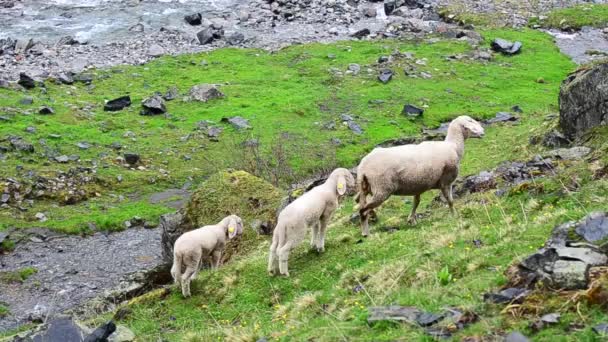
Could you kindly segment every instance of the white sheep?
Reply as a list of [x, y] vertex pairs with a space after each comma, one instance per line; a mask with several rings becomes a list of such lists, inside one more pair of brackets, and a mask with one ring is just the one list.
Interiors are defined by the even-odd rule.
[[357, 202], [361, 221], [362, 236], [369, 236], [369, 228], [368, 221], [370, 213], [392, 195], [409, 196], [414, 196], [413, 207], [408, 219], [409, 224], [416, 224], [416, 210], [420, 202], [421, 194], [431, 189], [440, 189], [447, 201], [452, 213], [454, 213], [452, 193], [452, 185], [458, 175], [459, 165], [464, 153], [464, 142], [466, 138], [484, 136], [484, 128], [476, 121], [468, 116], [459, 116], [450, 123], [445, 141], [431, 141], [418, 144], [406, 145], [387, 148], [377, 148], [363, 158], [357, 169], [357, 180], [358, 192], [355, 198]]
[[175, 241], [174, 248], [174, 259], [171, 271], [174, 281], [177, 285], [181, 285], [182, 293], [184, 297], [190, 297], [190, 282], [195, 279], [201, 267], [202, 259], [211, 257], [211, 269], [218, 269], [221, 260], [222, 252], [224, 251], [227, 240], [243, 233], [243, 226], [242, 219], [234, 214], [226, 217], [216, 225], [210, 225], [184, 233]]
[[324, 252], [325, 234], [327, 225], [332, 215], [339, 205], [339, 200], [346, 194], [348, 189], [354, 188], [355, 179], [347, 169], [339, 168], [333, 171], [325, 182], [307, 192], [283, 209], [279, 215], [277, 224], [274, 230], [269, 256], [268, 269], [269, 274], [277, 274], [278, 270], [281, 275], [289, 276], [288, 267], [288, 258], [290, 251], [300, 243], [309, 227], [312, 227], [311, 242], [311, 248], [316, 248], [318, 252]]

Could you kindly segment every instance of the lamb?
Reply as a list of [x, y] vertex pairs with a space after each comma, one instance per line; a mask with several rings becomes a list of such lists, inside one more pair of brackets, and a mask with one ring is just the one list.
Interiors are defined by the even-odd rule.
[[347, 169], [339, 168], [333, 171], [324, 183], [307, 192], [283, 209], [279, 215], [277, 224], [275, 228], [269, 254], [268, 271], [271, 275], [276, 275], [278, 270], [283, 276], [289, 276], [288, 267], [288, 258], [290, 251], [298, 245], [304, 237], [308, 227], [312, 227], [311, 242], [311, 248], [316, 248], [319, 253], [324, 251], [325, 236], [327, 225], [332, 215], [339, 205], [339, 200], [345, 196], [348, 189], [353, 189], [355, 185], [355, 179]]
[[416, 210], [420, 202], [421, 194], [432, 189], [440, 189], [448, 203], [450, 210], [454, 214], [452, 191], [452, 185], [458, 175], [459, 165], [464, 153], [464, 140], [470, 137], [476, 137], [481, 138], [484, 134], [484, 129], [478, 122], [468, 116], [459, 116], [450, 123], [445, 141], [433, 141], [387, 148], [377, 148], [363, 158], [358, 167], [357, 174], [357, 182], [358, 192], [354, 200], [358, 202], [358, 207], [361, 220], [362, 236], [369, 236], [369, 227], [368, 222], [370, 214], [379, 206], [392, 195], [409, 196], [414, 196], [414, 201], [411, 213], [407, 221], [411, 224], [416, 224]]
[[241, 218], [235, 215], [231, 215], [226, 217], [217, 224], [204, 227], [184, 233], [175, 241], [174, 248], [174, 260], [171, 272], [175, 284], [180, 285], [184, 297], [191, 297], [190, 288], [190, 282], [195, 279], [201, 267], [201, 263], [203, 258], [211, 257], [211, 269], [218, 269], [221, 259], [222, 253], [225, 248], [227, 239], [231, 239], [243, 233], [243, 223]]

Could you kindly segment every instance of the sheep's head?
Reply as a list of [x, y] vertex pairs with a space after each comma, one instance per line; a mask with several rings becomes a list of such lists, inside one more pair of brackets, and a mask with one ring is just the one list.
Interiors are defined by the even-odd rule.
[[485, 132], [483, 128], [480, 123], [468, 116], [460, 116], [455, 119], [462, 128], [463, 134], [464, 132], [465, 137], [480, 138], [484, 136]]
[[336, 189], [339, 196], [343, 196], [350, 190], [354, 189], [355, 185], [355, 180], [353, 176], [350, 171], [344, 168], [338, 168], [333, 171], [329, 178], [331, 179], [335, 179]]
[[223, 222], [227, 222], [227, 230], [229, 239], [233, 238], [237, 235], [241, 235], [243, 232], [243, 224], [242, 220], [239, 216], [235, 215], [230, 215], [223, 220]]

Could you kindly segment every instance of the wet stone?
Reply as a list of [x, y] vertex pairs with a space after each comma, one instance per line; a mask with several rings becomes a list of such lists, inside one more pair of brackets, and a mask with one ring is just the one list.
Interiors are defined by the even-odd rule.
[[403, 109], [402, 112], [403, 115], [406, 115], [410, 117], [416, 117], [420, 116], [424, 113], [424, 109], [422, 109], [410, 104], [406, 104]]
[[118, 111], [130, 106], [131, 105], [131, 101], [130, 96], [124, 96], [108, 101], [104, 106], [104, 111]]

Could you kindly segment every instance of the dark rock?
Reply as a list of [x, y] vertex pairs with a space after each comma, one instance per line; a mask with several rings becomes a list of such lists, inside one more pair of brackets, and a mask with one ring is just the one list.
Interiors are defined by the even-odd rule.
[[9, 137], [9, 142], [14, 149], [18, 151], [32, 153], [34, 152], [34, 146], [30, 143], [24, 140], [20, 137]]
[[167, 264], [172, 264], [173, 260], [173, 248], [175, 242], [180, 235], [189, 230], [188, 225], [184, 221], [184, 216], [182, 212], [179, 211], [174, 213], [162, 215], [159, 221], [159, 226], [161, 230], [161, 241], [163, 261]]
[[113, 334], [116, 330], [116, 326], [113, 321], [109, 321], [109, 322], [103, 325], [96, 329], [89, 335], [84, 339], [84, 342], [107, 342], [109, 336]]
[[130, 27], [129, 30], [131, 32], [138, 32], [140, 33], [145, 31], [145, 28], [143, 24], [141, 22]]
[[375, 146], [378, 147], [391, 147], [404, 145], [413, 144], [418, 142], [418, 139], [415, 137], [405, 137], [403, 138], [399, 138], [391, 139], [384, 141], [377, 145]]
[[165, 114], [167, 110], [164, 101], [162, 97], [158, 95], [154, 95], [146, 99], [142, 103], [143, 108], [139, 114], [146, 116]]
[[423, 129], [423, 135], [425, 136], [425, 140], [431, 140], [442, 139], [446, 137], [449, 125], [449, 123], [442, 123], [438, 128], [432, 129]]
[[125, 161], [130, 165], [134, 165], [138, 163], [140, 160], [140, 156], [139, 154], [131, 153], [125, 153], [124, 156]]
[[393, 306], [388, 306], [386, 307], [371, 307], [369, 310], [369, 315], [367, 319], [368, 322], [371, 323], [378, 321], [387, 321], [385, 320], [406, 322], [408, 323], [417, 324], [417, 319], [423, 312], [417, 308], [413, 307]]
[[238, 45], [244, 42], [245, 41], [245, 37], [243, 33], [237, 32], [236, 32], [227, 37], [227, 40], [226, 40], [229, 45]]
[[399, 7], [399, 6], [395, 0], [389, 0], [384, 2], [384, 9], [385, 13], [387, 16], [392, 14], [393, 11]]
[[496, 175], [493, 172], [483, 171], [477, 175], [469, 176], [465, 178], [462, 182], [457, 181], [454, 187], [454, 195], [459, 196], [470, 193], [482, 192], [487, 191], [491, 189], [496, 189], [497, 185]]
[[362, 128], [356, 122], [352, 121], [348, 121], [347, 124], [348, 128], [355, 134], [357, 135], [361, 135], [363, 132]]
[[25, 340], [29, 342], [29, 340], [38, 342], [47, 341], [83, 341], [83, 333], [77, 324], [67, 317], [60, 317], [62, 318], [57, 318], [47, 323], [41, 331], [31, 334], [31, 336], [27, 336]]
[[519, 332], [515, 331], [513, 332], [512, 332], [508, 335], [505, 338], [504, 342], [529, 342], [530, 340], [522, 334]]
[[211, 138], [219, 138], [219, 137], [223, 131], [223, 129], [222, 127], [218, 127], [212, 126], [213, 127], [208, 127], [206, 132], [205, 132], [208, 137]]
[[55, 113], [53, 109], [52, 108], [47, 106], [44, 106], [40, 108], [38, 113], [42, 115], [51, 115]]
[[201, 85], [196, 85], [191, 88], [189, 92], [190, 98], [193, 100], [203, 102], [207, 102], [212, 99], [223, 98], [225, 95], [221, 92], [219, 90], [215, 85], [207, 84], [199, 84]]
[[195, 14], [188, 15], [184, 17], [184, 20], [189, 24], [194, 26], [203, 24], [202, 23], [202, 15], [199, 13], [193, 13]]
[[93, 75], [89, 74], [80, 73], [75, 75], [74, 76], [74, 81], [82, 83], [86, 85], [90, 85], [93, 81], [94, 78]]
[[251, 128], [251, 127], [248, 120], [243, 118], [239, 116], [234, 116], [236, 117], [230, 117], [232, 118], [225, 117], [221, 119], [221, 122], [225, 122], [229, 123], [235, 128], [238, 130]]
[[416, 321], [420, 326], [425, 327], [435, 324], [444, 318], [444, 316], [426, 312], [421, 313], [417, 316]]
[[110, 148], [118, 151], [118, 150], [122, 149], [123, 146], [118, 142], [114, 142], [109, 145]]
[[390, 57], [388, 56], [381, 56], [379, 57], [377, 62], [381, 64], [384, 63], [386, 63], [390, 61]]
[[484, 121], [487, 124], [492, 124], [504, 122], [513, 122], [519, 120], [519, 117], [515, 116], [510, 113], [506, 112], [498, 112], [495, 117]]
[[564, 134], [555, 130], [552, 130], [543, 136], [542, 141], [542, 145], [546, 147], [555, 148], [568, 146], [571, 142]]
[[36, 84], [36, 83], [33, 78], [22, 72], [22, 73], [19, 74], [19, 80], [17, 83], [23, 87], [27, 89], [30, 89], [35, 88]]
[[199, 32], [196, 34], [200, 44], [203, 45], [209, 44], [218, 39], [220, 39], [223, 37], [224, 33], [222, 29], [214, 29], [213, 27], [209, 27]]
[[384, 69], [382, 70], [381, 70], [378, 76], [378, 80], [385, 84], [389, 82], [394, 74], [392, 70], [388, 69]]
[[174, 86], [168, 89], [163, 97], [164, 100], [169, 101], [176, 99], [179, 95], [179, 90], [175, 87]]
[[522, 43], [518, 41], [512, 42], [502, 39], [498, 38], [492, 41], [491, 46], [492, 50], [502, 53], [506, 55], [514, 55], [520, 53], [522, 47]]
[[78, 45], [80, 44], [78, 40], [74, 39], [74, 37], [70, 36], [65, 36], [61, 38], [60, 38], [55, 45], [58, 46], [66, 46]]
[[403, 115], [406, 115], [410, 117], [417, 117], [423, 115], [424, 111], [424, 110], [415, 106], [410, 104], [406, 104], [403, 109], [402, 112]]
[[57, 80], [61, 83], [63, 84], [70, 85], [74, 83], [74, 79], [71, 73], [69, 72], [62, 72], [57, 76]]
[[130, 106], [131, 105], [131, 101], [130, 96], [124, 96], [108, 101], [104, 106], [104, 111], [118, 111]]
[[358, 31], [357, 31], [351, 35], [352, 37], [356, 38], [361, 39], [371, 34], [371, 31], [367, 28], [365, 28]]
[[521, 303], [526, 296], [531, 292], [524, 288], [508, 288], [497, 293], [488, 293], [484, 294], [484, 301], [492, 303], [500, 304], [511, 303]]
[[603, 63], [590, 68], [582, 68], [568, 76], [562, 83], [560, 89], [559, 103], [560, 109], [560, 117], [559, 124], [562, 130], [568, 138], [573, 139], [579, 137], [588, 130], [594, 127], [608, 124], [608, 88], [602, 86], [608, 77], [608, 63]]
[[608, 336], [608, 323], [602, 323], [597, 325], [592, 328], [595, 333], [604, 336]]
[[608, 238], [608, 213], [592, 213], [576, 225], [575, 232], [589, 242], [596, 242], [601, 241]]
[[515, 105], [510, 109], [514, 112], [519, 113], [523, 113], [523, 112], [522, 108], [518, 105]]
[[20, 104], [25, 105], [29, 105], [33, 104], [33, 98], [29, 96], [26, 96], [20, 100]]

